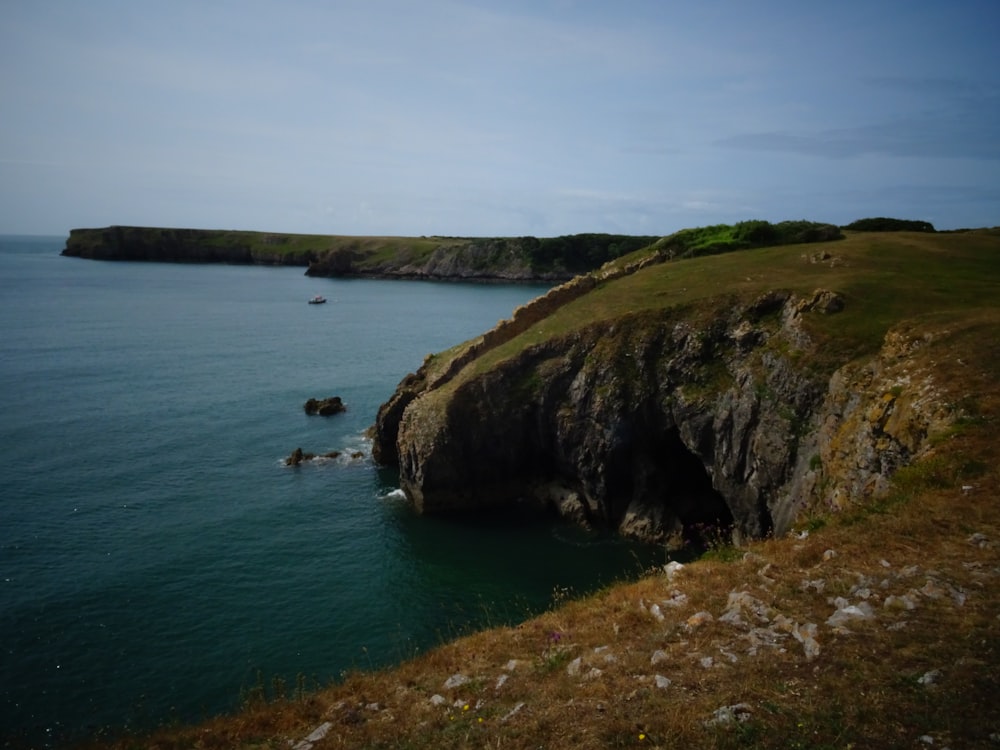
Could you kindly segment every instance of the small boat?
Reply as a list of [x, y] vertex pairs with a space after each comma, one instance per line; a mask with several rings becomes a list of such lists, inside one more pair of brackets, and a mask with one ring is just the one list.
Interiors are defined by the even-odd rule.
[[328, 301], [322, 295], [316, 295], [307, 301], [310, 304], [323, 304]]

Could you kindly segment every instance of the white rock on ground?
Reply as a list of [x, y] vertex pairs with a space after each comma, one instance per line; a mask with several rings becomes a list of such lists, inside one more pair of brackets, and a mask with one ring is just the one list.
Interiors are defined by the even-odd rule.
[[445, 681], [444, 686], [447, 689], [452, 689], [467, 684], [470, 680], [470, 678], [462, 674], [458, 673], [451, 676]]
[[311, 750], [314, 744], [324, 739], [332, 728], [332, 722], [324, 722], [309, 735], [305, 739], [294, 745], [293, 750]]
[[705, 727], [710, 727], [730, 724], [736, 722], [744, 722], [748, 721], [752, 714], [750, 705], [743, 703], [726, 706], [716, 709], [711, 718], [705, 722]]

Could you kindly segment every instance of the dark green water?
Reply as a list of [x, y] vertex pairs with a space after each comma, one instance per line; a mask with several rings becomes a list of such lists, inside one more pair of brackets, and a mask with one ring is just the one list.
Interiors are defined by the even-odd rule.
[[[190, 721], [233, 708], [259, 678], [325, 684], [347, 669], [389, 664], [482, 624], [517, 621], [548, 606], [556, 587], [583, 593], [661, 560], [655, 551], [587, 535], [556, 523], [505, 518], [468, 521], [415, 517], [400, 495], [395, 474], [372, 465], [363, 433], [402, 377], [432, 353], [479, 334], [544, 289], [534, 287], [308, 279], [300, 269], [93, 262], [59, 257], [62, 239], [0, 239], [0, 731], [39, 746], [54, 746], [99, 728], [148, 727], [170, 720]], [[307, 398], [341, 395], [349, 411], [332, 418], [307, 417], [301, 407]], [[313, 452], [360, 452], [363, 457], [314, 462], [292, 470], [282, 460], [298, 446]], [[314, 293], [328, 297], [326, 306], [305, 304]]]

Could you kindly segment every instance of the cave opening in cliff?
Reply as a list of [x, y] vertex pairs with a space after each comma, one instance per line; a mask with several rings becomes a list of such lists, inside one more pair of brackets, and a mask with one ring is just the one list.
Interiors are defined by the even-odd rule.
[[735, 521], [726, 499], [715, 487], [702, 459], [685, 445], [676, 429], [659, 432], [646, 446], [633, 454], [632, 471], [633, 497], [641, 497], [653, 507], [662, 520], [664, 532], [668, 535], [680, 535], [684, 546], [694, 550], [702, 550], [716, 543], [729, 539]]

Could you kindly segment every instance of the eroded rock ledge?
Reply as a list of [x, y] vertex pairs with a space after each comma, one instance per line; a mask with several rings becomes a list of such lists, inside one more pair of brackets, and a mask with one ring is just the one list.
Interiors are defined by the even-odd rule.
[[[803, 365], [814, 345], [802, 324], [804, 316], [838, 314], [845, 302], [836, 292], [821, 290], [806, 298], [775, 290], [751, 300], [719, 299], [714, 309], [647, 311], [596, 325], [532, 347], [474, 377], [458, 377], [464, 360], [443, 371], [425, 366], [402, 382], [392, 400], [383, 406], [374, 429], [374, 455], [381, 463], [398, 464], [404, 492], [422, 513], [465, 511], [521, 503], [551, 507], [582, 524], [618, 529], [622, 534], [652, 540], [692, 540], [708, 529], [730, 528], [736, 539], [784, 533], [806, 505], [838, 505], [884, 489], [889, 475], [921, 451], [933, 426], [948, 419], [947, 411], [934, 397], [930, 374], [915, 370], [907, 354], [925, 342], [891, 331], [880, 354], [868, 362], [843, 367], [830, 378]], [[486, 348], [490, 335], [501, 338], [507, 322], [470, 347]]]

